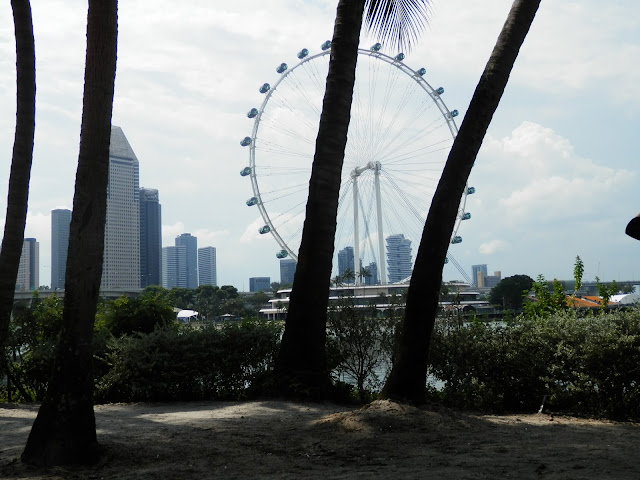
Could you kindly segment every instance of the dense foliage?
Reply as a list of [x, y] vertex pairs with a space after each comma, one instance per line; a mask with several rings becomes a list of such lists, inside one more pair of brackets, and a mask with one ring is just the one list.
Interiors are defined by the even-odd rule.
[[640, 309], [634, 309], [580, 317], [573, 311], [560, 311], [544, 316], [521, 316], [508, 323], [485, 323], [477, 321], [462, 324], [456, 320], [439, 322], [434, 332], [430, 361], [430, 373], [441, 388], [432, 390], [433, 397], [452, 407], [494, 411], [538, 411], [544, 403], [545, 410], [581, 415], [600, 416], [618, 419], [640, 419]]

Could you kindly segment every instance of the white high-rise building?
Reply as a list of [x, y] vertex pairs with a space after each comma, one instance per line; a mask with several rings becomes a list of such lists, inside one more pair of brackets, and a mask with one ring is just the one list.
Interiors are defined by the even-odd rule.
[[127, 289], [135, 289], [140, 288], [140, 233], [139, 178], [139, 167], [137, 158], [120, 127], [112, 126], [109, 156], [109, 180], [107, 194], [107, 211], [105, 231], [104, 261], [101, 288], [106, 289], [118, 288]]
[[55, 290], [58, 289], [64, 289], [69, 236], [69, 231], [72, 211], [67, 209], [56, 209], [51, 211], [51, 282], [50, 287]]
[[216, 250], [214, 247], [205, 247], [197, 249], [198, 257], [198, 273], [199, 285], [212, 285], [217, 286]]

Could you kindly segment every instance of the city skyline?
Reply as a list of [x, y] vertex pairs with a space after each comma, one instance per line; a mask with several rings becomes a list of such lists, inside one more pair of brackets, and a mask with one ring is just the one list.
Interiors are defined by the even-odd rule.
[[[449, 250], [468, 276], [473, 264], [498, 265], [504, 277], [520, 274], [570, 279], [576, 254], [585, 262], [585, 279], [640, 281], [640, 264], [629, 260], [637, 257], [639, 243], [624, 235], [625, 224], [640, 211], [636, 194], [639, 177], [634, 135], [640, 126], [640, 29], [636, 2], [625, 0], [603, 4], [588, 0], [578, 3], [554, 2], [542, 4], [526, 40], [469, 179], [477, 192], [467, 200], [466, 210], [473, 215], [458, 231], [463, 241]], [[257, 88], [278, 78], [275, 68], [283, 62], [294, 65], [301, 47], [315, 54], [334, 31], [335, 3], [323, 0], [300, 7], [284, 2], [202, 5], [174, 5], [168, 14], [158, 9], [151, 19], [140, 15], [153, 5], [140, 0], [120, 4], [118, 66], [112, 124], [122, 126], [144, 168], [140, 169], [140, 184], [158, 189], [162, 199], [163, 245], [171, 245], [176, 235], [190, 231], [202, 245], [216, 245], [218, 257], [218, 284], [240, 287], [255, 273], [279, 277], [278, 245], [270, 235], [259, 235], [256, 229], [264, 224], [256, 209], [247, 208], [245, 202], [252, 194], [249, 182], [238, 174], [248, 164], [248, 153], [238, 142], [252, 131], [246, 113], [265, 99]], [[63, 3], [42, 2], [32, 5], [38, 57], [38, 98], [33, 168], [25, 237], [41, 241], [40, 279], [45, 284], [52, 276], [50, 248], [51, 210], [71, 208], [81, 119], [86, 33], [86, 9]], [[412, 69], [426, 68], [425, 78], [435, 87], [443, 86], [447, 107], [459, 109], [459, 125], [511, 5], [511, 0], [435, 2], [427, 29], [404, 61]], [[0, 78], [0, 95], [5, 106], [0, 115], [0, 144], [10, 153], [15, 125], [15, 49], [12, 29], [0, 31], [4, 77]], [[463, 279], [452, 261], [444, 267], [444, 280]], [[367, 48], [378, 40], [362, 34], [361, 47]], [[13, 24], [7, 8], [0, 15], [3, 25]], [[416, 200], [414, 207], [424, 215], [428, 206]], [[414, 256], [421, 239], [411, 236]], [[0, 195], [0, 209], [6, 210], [6, 195]], [[396, 54], [384, 45], [385, 54]]]

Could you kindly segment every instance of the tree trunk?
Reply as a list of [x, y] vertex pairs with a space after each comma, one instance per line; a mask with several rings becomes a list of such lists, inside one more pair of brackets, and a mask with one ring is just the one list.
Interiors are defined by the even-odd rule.
[[0, 253], [0, 377], [5, 370], [4, 348], [7, 340], [10, 318], [14, 300], [15, 286], [23, 244], [28, 202], [29, 186], [34, 141], [36, 84], [35, 71], [35, 50], [31, 10], [29, 0], [11, 0], [15, 28], [16, 50], [17, 110], [15, 135], [7, 201], [7, 207], [2, 245]]
[[430, 207], [418, 252], [408, 292], [405, 318], [402, 324], [397, 355], [390, 375], [383, 389], [382, 397], [422, 404], [425, 400], [427, 365], [430, 340], [437, 313], [439, 292], [441, 285], [443, 268], [461, 197], [492, 116], [497, 108], [520, 48], [534, 19], [541, 0], [515, 0], [513, 5], [470, 103], [469, 107], [453, 145]]
[[92, 336], [102, 270], [109, 159], [109, 149], [116, 63], [117, 37], [117, 0], [89, 0], [84, 98], [79, 156], [69, 240], [65, 287], [63, 326], [47, 394], [34, 423], [22, 456], [22, 462], [39, 465], [81, 464], [94, 462], [99, 458], [93, 405]]
[[309, 188], [309, 194], [298, 259], [285, 327], [275, 371], [276, 380], [283, 395], [319, 397], [325, 396], [330, 383], [326, 362], [325, 347], [327, 312], [341, 174], [349, 124], [359, 40], [364, 10], [364, 0], [340, 0], [337, 8], [326, 87]]

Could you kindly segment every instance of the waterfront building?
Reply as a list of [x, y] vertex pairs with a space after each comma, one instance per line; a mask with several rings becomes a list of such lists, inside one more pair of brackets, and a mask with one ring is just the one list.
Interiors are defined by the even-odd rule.
[[209, 246], [209, 247], [198, 248], [198, 275], [199, 285], [217, 285], [216, 251], [216, 248]]
[[187, 263], [186, 259], [187, 249], [183, 244], [178, 246], [170, 246], [162, 248], [162, 286], [167, 289], [171, 289], [176, 287], [183, 288], [187, 288]]
[[109, 178], [107, 192], [107, 206], [103, 268], [101, 289], [111, 289], [115, 288], [134, 289], [140, 288], [140, 206], [139, 167], [138, 160], [121, 128], [116, 126], [112, 126], [109, 153]]
[[159, 202], [159, 194], [157, 189], [140, 188], [140, 287], [143, 288], [150, 285], [161, 285], [162, 279], [162, 245], [161, 222], [161, 206]]
[[270, 281], [270, 277], [250, 277], [249, 280], [250, 292], [271, 291]]
[[37, 290], [39, 286], [39, 244], [35, 238], [24, 238], [18, 272], [16, 280], [15, 290], [22, 291], [30, 291]]
[[51, 282], [50, 286], [52, 290], [64, 289], [69, 236], [69, 231], [72, 211], [67, 209], [55, 209], [51, 211]]
[[192, 236], [190, 233], [184, 233], [175, 238], [175, 246], [185, 246], [186, 264], [186, 288], [192, 289], [197, 288], [198, 284], [197, 263], [198, 259], [197, 252], [197, 237]]
[[411, 276], [412, 268], [411, 240], [405, 238], [403, 234], [395, 234], [386, 238], [387, 252], [387, 263], [388, 283], [394, 283], [399, 282]]
[[[338, 252], [338, 276], [341, 276], [348, 270], [355, 272], [354, 250], [352, 246], [348, 246]], [[343, 282], [346, 283], [354, 283], [354, 279], [344, 279]]]
[[280, 281], [281, 285], [291, 285], [293, 284], [296, 267], [296, 261], [290, 258], [280, 259]]

